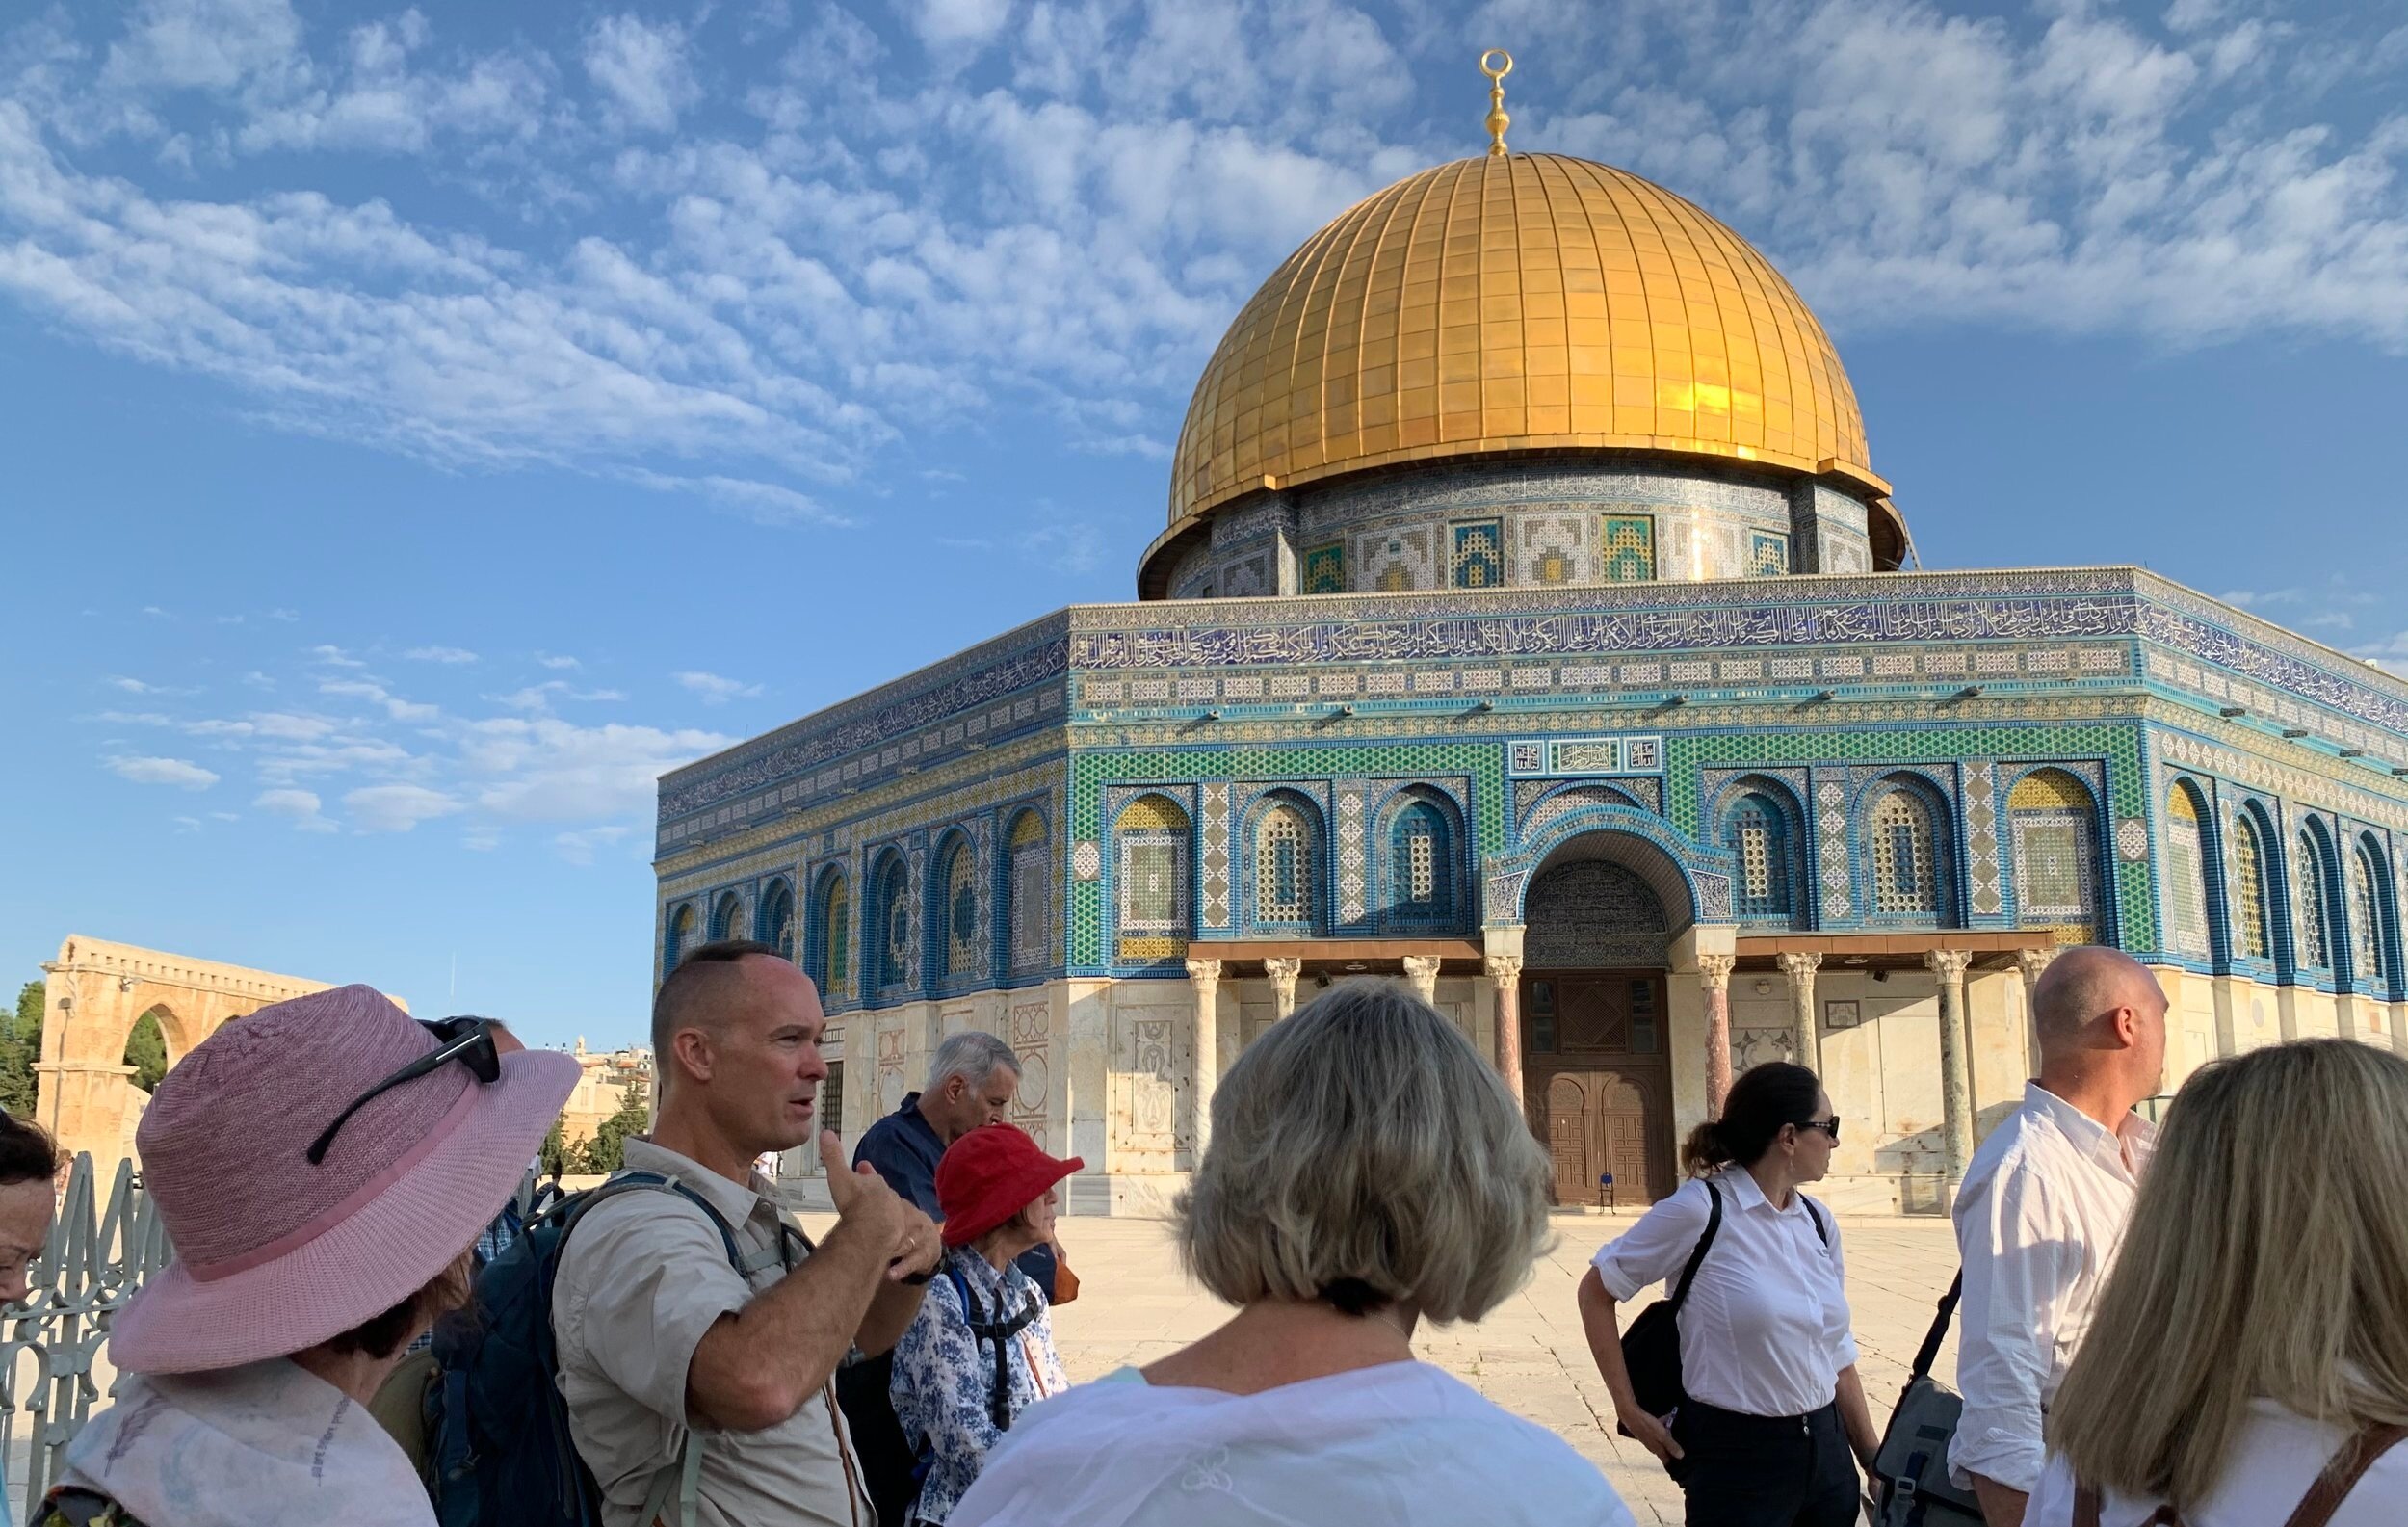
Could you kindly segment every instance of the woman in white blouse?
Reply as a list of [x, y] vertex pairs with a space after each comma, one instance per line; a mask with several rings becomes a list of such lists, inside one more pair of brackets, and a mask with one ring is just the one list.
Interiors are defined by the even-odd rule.
[[2352, 1040], [2313, 1040], [2265, 1048], [2201, 1067], [2173, 1100], [2095, 1318], [2046, 1419], [2049, 1462], [2027, 1509], [2026, 1527], [2130, 1527], [2171, 1520], [2188, 1527], [2395, 1527], [2408, 1517], [2408, 1060]]
[[1446, 1016], [1392, 982], [1339, 985], [1247, 1045], [1214, 1095], [1210, 1146], [1177, 1207], [1175, 1230], [1186, 1269], [1236, 1314], [1202, 1341], [1032, 1407], [952, 1514], [949, 1527], [1629, 1527], [1633, 1518], [1595, 1466], [1551, 1431], [1505, 1410], [1412, 1351], [1420, 1324], [1479, 1320], [1518, 1290], [1548, 1241], [1547, 1160], [1497, 1073]]
[[[1798, 1066], [1768, 1062], [1737, 1078], [1719, 1119], [1697, 1127], [1683, 1153], [1692, 1176], [1596, 1256], [1577, 1294], [1585, 1331], [1623, 1427], [1661, 1460], [1685, 1491], [1688, 1527], [1847, 1527], [1858, 1519], [1859, 1465], [1869, 1466], [1878, 1442], [1857, 1372], [1839, 1227], [1830, 1213], [1797, 1190], [1825, 1176], [1841, 1125], [1814, 1072]], [[1686, 1400], [1668, 1418], [1648, 1414], [1636, 1398], [1619, 1344], [1615, 1309], [1653, 1283], [1676, 1280], [1706, 1232], [1718, 1195], [1721, 1220], [1677, 1318]]]

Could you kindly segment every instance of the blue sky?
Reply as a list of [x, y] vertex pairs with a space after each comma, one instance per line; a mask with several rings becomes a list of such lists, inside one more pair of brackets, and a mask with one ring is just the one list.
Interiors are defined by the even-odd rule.
[[860, 0], [630, 5], [146, 0], [12, 11], [0, 27], [0, 428], [8, 832], [0, 840], [0, 958], [26, 979], [70, 931], [399, 991], [421, 1010], [500, 1014], [539, 1041], [633, 1040], [647, 1002], [651, 779], [661, 769], [772, 726], [1066, 602], [1128, 597], [1136, 554], [1163, 521], [1165, 463], [1193, 376], [1244, 296], [1305, 236], [1362, 194], [1481, 145], [1480, 48], [1514, 48], [1512, 143], [1620, 163], [1696, 199], [1767, 250], [1830, 326], [1929, 566], [2140, 562], [2351, 651], [2408, 669], [2400, 444], [2408, 425], [2408, 7], [2221, 0], [1943, 6], [1901, 0], [1531, 0], [1352, 8], [1336, 0]]

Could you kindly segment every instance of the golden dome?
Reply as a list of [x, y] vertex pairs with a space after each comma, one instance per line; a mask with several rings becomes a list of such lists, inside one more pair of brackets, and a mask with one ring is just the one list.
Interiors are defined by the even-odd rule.
[[1861, 495], [1889, 490], [1871, 472], [1860, 411], [1829, 338], [1793, 288], [1756, 250], [1698, 207], [1627, 171], [1567, 156], [1518, 153], [1446, 163], [1395, 184], [1342, 214], [1291, 256], [1242, 309], [1201, 375], [1175, 453], [1168, 506], [1172, 527], [1256, 488], [1288, 487], [1373, 466], [1534, 448], [1622, 448], [1736, 459], [1852, 480]]

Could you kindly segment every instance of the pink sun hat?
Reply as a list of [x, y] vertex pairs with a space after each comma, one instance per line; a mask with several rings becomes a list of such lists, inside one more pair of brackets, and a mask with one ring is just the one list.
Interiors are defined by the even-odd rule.
[[307, 1160], [311, 1142], [363, 1093], [441, 1046], [434, 1035], [376, 990], [356, 984], [269, 1006], [221, 1027], [168, 1072], [136, 1133], [144, 1187], [163, 1218], [175, 1258], [135, 1294], [114, 1322], [110, 1358], [122, 1371], [175, 1374], [233, 1367], [311, 1348], [395, 1306], [437, 1276], [473, 1243], [513, 1191], [581, 1075], [572, 1056], [526, 1050], [501, 1056], [498, 1080], [481, 1084], [466, 1064], [452, 1060], [370, 1100], [345, 1121], [318, 1165]]

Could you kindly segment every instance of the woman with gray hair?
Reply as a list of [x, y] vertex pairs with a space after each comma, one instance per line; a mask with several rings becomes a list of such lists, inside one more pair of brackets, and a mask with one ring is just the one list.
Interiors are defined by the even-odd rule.
[[1548, 1241], [1545, 1157], [1501, 1080], [1448, 1019], [1399, 986], [1364, 981], [1341, 986], [1274, 1026], [1243, 1053], [1215, 1093], [1210, 1147], [1176, 1208], [1176, 1234], [1188, 1273], [1239, 1312], [1209, 1337], [1140, 1369], [1127, 1368], [1030, 1409], [950, 1516], [951, 1527], [1080, 1523], [1085, 1527], [1456, 1527], [1461, 1524], [1629, 1527], [1633, 1518], [1596, 1469], [1555, 1434], [1506, 1412], [1412, 1353], [1418, 1323], [1479, 1320], [1521, 1287]]

